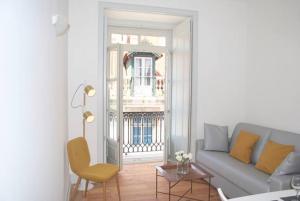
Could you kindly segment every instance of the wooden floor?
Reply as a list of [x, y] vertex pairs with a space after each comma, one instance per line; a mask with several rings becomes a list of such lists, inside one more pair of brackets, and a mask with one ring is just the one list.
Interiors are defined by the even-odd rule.
[[[119, 177], [121, 194], [122, 201], [168, 201], [168, 195], [158, 194], [157, 200], [155, 197], [155, 166], [161, 163], [151, 163], [149, 164], [138, 164], [124, 165], [123, 169], [120, 173]], [[103, 196], [101, 184], [97, 184], [94, 188], [89, 191], [86, 198], [83, 198], [83, 193], [79, 191], [76, 197], [75, 201], [99, 201], [103, 200]], [[203, 200], [208, 200], [208, 187], [206, 184], [202, 184], [194, 183], [193, 188], [193, 194], [188, 193], [188, 196]], [[115, 180], [111, 180], [107, 185], [107, 201], [117, 201], [118, 199], [116, 185]], [[185, 182], [182, 182], [172, 190], [172, 193], [181, 194], [186, 191], [189, 187], [189, 183]], [[158, 183], [158, 190], [168, 192], [168, 184], [163, 178], [159, 178]], [[216, 191], [212, 186], [211, 191], [211, 201], [219, 201], [219, 199]], [[174, 201], [179, 199], [178, 198], [174, 197], [170, 200]], [[183, 201], [188, 201], [192, 199], [180, 199]]]

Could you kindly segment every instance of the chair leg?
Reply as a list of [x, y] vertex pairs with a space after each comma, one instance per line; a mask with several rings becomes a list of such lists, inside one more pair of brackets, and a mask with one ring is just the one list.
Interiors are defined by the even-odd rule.
[[89, 185], [89, 180], [86, 180], [85, 191], [84, 195], [85, 199], [87, 195], [88, 183]]
[[80, 186], [81, 179], [82, 178], [78, 177], [76, 184], [74, 188], [73, 192], [70, 197], [70, 201], [73, 201], [76, 197], [76, 193], [77, 195], [79, 184]]
[[103, 200], [106, 201], [106, 182], [103, 182]]
[[121, 201], [121, 197], [120, 192], [119, 182], [118, 175], [116, 175], [116, 180], [118, 195], [119, 201]]

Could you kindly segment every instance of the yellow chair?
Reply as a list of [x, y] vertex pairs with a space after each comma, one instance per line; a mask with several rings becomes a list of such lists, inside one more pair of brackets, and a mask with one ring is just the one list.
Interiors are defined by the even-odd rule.
[[115, 177], [117, 184], [117, 186], [119, 201], [121, 201], [120, 195], [120, 191], [118, 178], [118, 174], [119, 170], [118, 166], [111, 164], [102, 164], [90, 165], [90, 156], [88, 146], [86, 141], [83, 137], [79, 137], [68, 141], [67, 148], [70, 165], [72, 170], [78, 177], [77, 183], [76, 183], [74, 191], [71, 196], [71, 201], [75, 198], [81, 179], [85, 179], [86, 183], [84, 196], [86, 196], [89, 181], [91, 181], [99, 183], [103, 183], [103, 191], [104, 201], [106, 201], [106, 182]]

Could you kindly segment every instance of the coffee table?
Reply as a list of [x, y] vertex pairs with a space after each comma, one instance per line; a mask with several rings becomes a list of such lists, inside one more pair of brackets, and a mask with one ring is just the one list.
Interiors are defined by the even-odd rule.
[[[203, 200], [187, 197], [186, 194], [190, 192], [192, 193], [193, 186], [193, 182], [197, 181], [197, 183], [201, 182], [202, 183], [208, 184], [208, 201], [210, 201], [211, 181], [212, 175], [203, 169], [202, 167], [195, 163], [190, 163], [189, 173], [185, 175], [179, 174], [177, 172], [177, 165], [175, 164], [168, 164], [160, 166], [156, 166], [156, 199], [159, 193], [163, 194], [167, 194], [169, 197], [169, 201], [171, 200], [171, 196], [174, 196], [179, 197], [178, 201], [184, 198], [189, 198], [187, 199], [194, 200], [203, 201]], [[174, 194], [170, 191], [178, 184], [182, 181], [189, 181], [190, 185], [188, 189], [181, 195]], [[158, 191], [158, 177], [162, 177], [166, 179], [168, 183], [168, 192], [164, 192]]]

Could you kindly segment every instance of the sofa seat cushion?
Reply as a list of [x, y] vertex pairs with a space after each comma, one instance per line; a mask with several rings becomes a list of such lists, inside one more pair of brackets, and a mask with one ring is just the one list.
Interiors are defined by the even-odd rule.
[[196, 156], [196, 162], [197, 162], [220, 175], [250, 194], [264, 193], [269, 191], [269, 185], [267, 181], [270, 176], [258, 170], [251, 164], [246, 164], [235, 159], [231, 157], [228, 153], [220, 152], [208, 151], [198, 150]]

